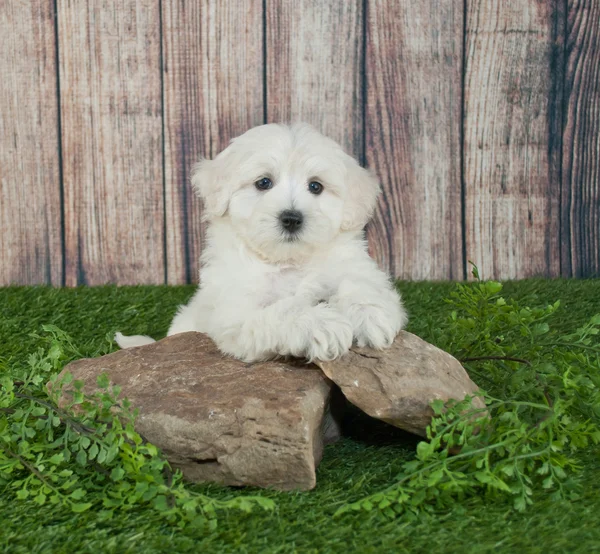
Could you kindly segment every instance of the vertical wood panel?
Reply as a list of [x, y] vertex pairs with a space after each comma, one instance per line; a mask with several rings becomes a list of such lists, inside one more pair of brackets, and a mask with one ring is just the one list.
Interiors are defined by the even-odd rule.
[[318, 2], [311, 0], [266, 0], [267, 122], [288, 122], [305, 121], [341, 144], [347, 152], [361, 159], [363, 152], [363, 99], [361, 83], [363, 40], [363, 24], [362, 1], [341, 2], [333, 0]]
[[562, 234], [561, 247], [562, 271], [564, 275], [582, 277], [600, 275], [600, 3], [596, 0], [569, 0], [568, 5], [567, 48], [567, 62], [565, 80], [565, 94], [566, 112], [564, 120], [563, 143]]
[[49, 283], [55, 285], [62, 284], [61, 203], [59, 157], [57, 78], [53, 0], [37, 0], [30, 2], [15, 0], [2, 0], [0, 7], [0, 285]]
[[64, 188], [65, 204], [66, 285], [115, 283], [164, 283], [162, 135], [160, 53], [160, 24], [159, 3], [154, 0], [125, 0], [117, 3], [106, 0], [58, 0], [58, 12]]
[[210, 0], [205, 2], [163, 2], [163, 24], [165, 128], [165, 148], [167, 252], [167, 281], [172, 284], [196, 281], [203, 234], [202, 230], [200, 201], [194, 197], [189, 181], [189, 173], [192, 165], [200, 156], [213, 157], [228, 144], [230, 139], [263, 122], [263, 19], [262, 0], [249, 0], [242, 2], [222, 2], [218, 0]]
[[463, 30], [463, 2], [428, 0], [419, 3], [388, 0], [370, 0], [368, 5], [366, 74], [367, 78], [366, 135], [366, 159], [382, 179], [384, 190], [375, 218], [368, 230], [372, 253], [395, 276], [412, 279], [454, 279], [463, 277], [460, 150], [461, 81]]
[[466, 256], [478, 265], [482, 277], [519, 278], [538, 275], [555, 276], [559, 274], [560, 194], [560, 145], [562, 50], [557, 38], [562, 28], [561, 0], [544, 2], [527, 0], [467, 0], [467, 6], [464, 144], [466, 219]]

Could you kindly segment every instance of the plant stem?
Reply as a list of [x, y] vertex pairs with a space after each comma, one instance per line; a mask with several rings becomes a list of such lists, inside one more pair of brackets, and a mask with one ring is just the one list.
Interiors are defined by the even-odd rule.
[[5, 448], [4, 451], [5, 453], [14, 459], [18, 460], [21, 464], [33, 474], [46, 486], [56, 494], [62, 499], [63, 495], [50, 483], [48, 481], [35, 467], [20, 456], [9, 449]]
[[15, 396], [21, 398], [26, 399], [39, 404], [53, 411], [67, 424], [74, 428], [78, 432], [82, 434], [94, 434], [94, 429], [81, 424], [72, 419], [69, 415], [50, 403], [38, 398], [22, 393], [15, 393]]

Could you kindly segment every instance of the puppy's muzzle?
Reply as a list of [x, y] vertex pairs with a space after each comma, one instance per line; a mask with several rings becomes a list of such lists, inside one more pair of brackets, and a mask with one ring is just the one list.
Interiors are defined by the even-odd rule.
[[296, 210], [285, 210], [279, 215], [279, 219], [282, 226], [284, 230], [288, 232], [293, 234], [298, 232], [301, 228], [303, 223], [303, 217], [302, 213]]

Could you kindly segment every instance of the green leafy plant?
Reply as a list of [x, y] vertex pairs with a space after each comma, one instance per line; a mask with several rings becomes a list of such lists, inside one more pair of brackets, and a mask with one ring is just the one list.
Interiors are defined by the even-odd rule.
[[[527, 509], [535, 490], [544, 490], [555, 498], [576, 498], [581, 486], [578, 476], [581, 452], [599, 444], [600, 394], [600, 316], [593, 317], [587, 324], [567, 334], [555, 330], [554, 324], [561, 316], [560, 303], [534, 308], [502, 296], [502, 284], [479, 281], [458, 285], [448, 299], [451, 315], [433, 331], [431, 340], [463, 361], [474, 380], [482, 387], [485, 411], [475, 406], [469, 398], [457, 403], [433, 402], [435, 416], [428, 430], [428, 440], [419, 443], [415, 458], [407, 462], [386, 489], [338, 508], [338, 514], [356, 510], [378, 511], [387, 516], [394, 517], [443, 510], [472, 495], [504, 496], [512, 499], [517, 510]], [[130, 510], [150, 507], [172, 524], [214, 527], [218, 513], [225, 510], [272, 509], [271, 499], [234, 494], [227, 498], [214, 499], [183, 483], [180, 473], [173, 471], [157, 450], [134, 430], [136, 412], [101, 375], [97, 395], [86, 395], [80, 383], [56, 379], [59, 372], [70, 360], [110, 352], [110, 337], [100, 349], [78, 345], [57, 327], [44, 325], [44, 334], [36, 340], [46, 343], [24, 362], [0, 359], [0, 486], [18, 498], [70, 507], [75, 512], [94, 510], [102, 520]], [[59, 406], [56, 402], [63, 385], [74, 390], [69, 404]], [[50, 394], [45, 383], [51, 382]]]
[[[436, 343], [463, 361], [472, 377], [480, 384], [486, 409], [475, 408], [471, 397], [457, 403], [436, 401], [432, 404], [435, 416], [427, 430], [428, 440], [418, 443], [416, 458], [404, 464], [401, 472], [387, 489], [340, 507], [336, 515], [355, 510], [379, 510], [388, 517], [446, 508], [468, 495], [483, 494], [491, 496], [508, 495], [514, 499], [514, 508], [522, 511], [531, 503], [534, 489], [547, 490], [555, 500], [576, 497], [580, 484], [576, 477], [580, 467], [578, 453], [600, 442], [600, 344], [597, 339], [600, 332], [600, 315], [594, 316], [586, 325], [567, 335], [553, 331], [552, 319], [560, 316], [560, 302], [543, 307], [530, 308], [501, 296], [502, 286], [499, 282], [479, 282], [458, 285], [448, 301], [452, 307], [450, 318], [437, 335]], [[479, 279], [478, 271], [474, 268], [474, 278]]]
[[[133, 429], [137, 413], [126, 399], [119, 399], [120, 387], [111, 387], [105, 374], [98, 378], [98, 392], [93, 395], [85, 395], [82, 382], [73, 382], [70, 373], [58, 380], [58, 372], [69, 359], [84, 357], [68, 336], [55, 326], [44, 326], [49, 349], [40, 349], [29, 357], [26, 368], [11, 367], [4, 363], [1, 369], [0, 386], [0, 485], [12, 490], [19, 499], [31, 498], [40, 505], [47, 503], [67, 505], [73, 512], [82, 512], [92, 508], [97, 509], [99, 519], [111, 519], [115, 512], [148, 505], [163, 514], [166, 520], [182, 527], [189, 524], [214, 527], [218, 511], [232, 509], [250, 511], [257, 507], [271, 509], [274, 502], [264, 497], [236, 496], [223, 500], [218, 500], [185, 487], [180, 472], [174, 472], [155, 446], [149, 443]], [[67, 405], [59, 407], [58, 398], [64, 385], [72, 385], [72, 399]], [[44, 385], [50, 381], [50, 395]]]

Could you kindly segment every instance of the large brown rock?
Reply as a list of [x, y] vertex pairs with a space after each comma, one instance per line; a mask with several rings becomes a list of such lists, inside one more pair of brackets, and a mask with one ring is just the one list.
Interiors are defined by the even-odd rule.
[[135, 427], [147, 440], [161, 448], [173, 467], [180, 468], [187, 479], [194, 481], [212, 481], [232, 485], [250, 485], [288, 490], [313, 488], [316, 483], [315, 470], [321, 458], [324, 443], [337, 439], [338, 430], [327, 412], [333, 385], [314, 365], [287, 364], [283, 362], [248, 364], [223, 356], [208, 336], [198, 333], [183, 333], [149, 345], [120, 351], [99, 358], [74, 361], [63, 370], [73, 373], [75, 379], [84, 381], [86, 392], [95, 390], [97, 375], [107, 371], [112, 383], [122, 386], [122, 396], [126, 397], [141, 411]]
[[[433, 414], [430, 404], [434, 399], [461, 400], [467, 395], [471, 395], [478, 389], [458, 360], [446, 352], [405, 331], [401, 331], [390, 348], [383, 351], [354, 347], [344, 356], [331, 362], [317, 362], [325, 374], [340, 387], [342, 392], [349, 401], [367, 414], [410, 432], [424, 436]], [[479, 398], [474, 398], [473, 406], [484, 408], [484, 402]]]

